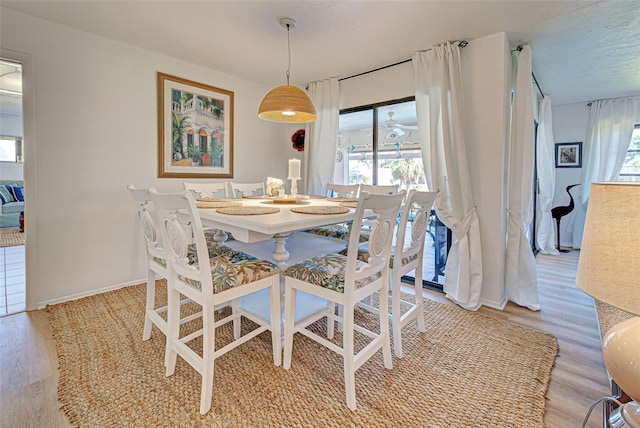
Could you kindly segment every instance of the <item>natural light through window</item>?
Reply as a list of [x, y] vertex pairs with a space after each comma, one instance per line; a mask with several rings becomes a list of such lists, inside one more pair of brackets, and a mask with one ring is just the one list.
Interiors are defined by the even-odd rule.
[[635, 126], [627, 153], [620, 174], [619, 181], [640, 181], [640, 124]]

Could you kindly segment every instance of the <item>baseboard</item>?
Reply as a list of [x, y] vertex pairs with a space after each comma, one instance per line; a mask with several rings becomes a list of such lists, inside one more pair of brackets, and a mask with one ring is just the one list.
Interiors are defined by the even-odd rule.
[[86, 291], [88, 292], [74, 294], [54, 299], [41, 302], [38, 302], [36, 306], [38, 310], [46, 308], [47, 305], [52, 305], [74, 300], [106, 292], [115, 290], [126, 287], [143, 283], [146, 283], [147, 278], [142, 279], [120, 284], [102, 288], [101, 289]]

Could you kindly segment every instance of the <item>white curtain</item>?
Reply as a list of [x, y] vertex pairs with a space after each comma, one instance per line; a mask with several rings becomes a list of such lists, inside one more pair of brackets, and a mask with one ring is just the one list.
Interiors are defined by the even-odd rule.
[[508, 177], [507, 241], [505, 263], [505, 282], [506, 296], [510, 301], [533, 310], [539, 310], [536, 268], [535, 258], [529, 242], [527, 231], [533, 220], [532, 195], [534, 152], [534, 117], [532, 99], [532, 81], [531, 50], [529, 45], [525, 45], [522, 50], [513, 52], [513, 94], [511, 110], [511, 126], [509, 146]]
[[438, 191], [435, 202], [436, 211], [441, 221], [453, 231], [453, 241], [446, 264], [444, 289], [446, 296], [465, 309], [474, 310], [478, 309], [482, 287], [482, 259], [479, 223], [473, 198], [467, 158], [464, 107], [459, 46], [448, 43], [437, 46], [426, 52], [415, 53], [412, 59], [414, 69], [416, 106], [423, 160], [429, 188]]
[[306, 125], [305, 136], [304, 166], [303, 171], [306, 186], [305, 194], [324, 194], [326, 184], [332, 182], [334, 173], [336, 154], [338, 142], [340, 96], [338, 78], [333, 78], [309, 84], [309, 94], [316, 107], [318, 117], [316, 121]]
[[555, 172], [554, 168], [555, 158], [555, 146], [553, 138], [552, 127], [551, 99], [545, 95], [540, 105], [539, 121], [537, 133], [537, 172], [536, 235], [535, 240], [537, 249], [543, 254], [558, 255], [559, 251], [556, 248], [556, 239], [554, 221], [551, 214], [552, 205], [555, 188]]
[[[640, 96], [615, 99], [601, 100], [593, 102], [591, 106], [586, 144], [587, 152], [582, 172], [581, 201], [585, 209], [589, 198], [591, 183], [617, 180], [628, 149], [635, 124], [640, 122]], [[581, 244], [584, 224], [584, 218], [575, 220], [573, 234], [573, 248], [580, 248]]]

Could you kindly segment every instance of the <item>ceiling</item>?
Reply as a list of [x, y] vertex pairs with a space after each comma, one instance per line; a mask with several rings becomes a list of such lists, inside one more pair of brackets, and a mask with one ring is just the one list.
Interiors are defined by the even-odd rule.
[[347, 76], [409, 58], [413, 52], [447, 41], [475, 39], [504, 31], [512, 44], [530, 43], [533, 51], [533, 71], [543, 91], [557, 105], [640, 94], [640, 0], [518, 1], [225, 1], [14, 1], [0, 0], [1, 6], [190, 62], [269, 86], [284, 85], [287, 62], [287, 36], [278, 19], [286, 16], [296, 19], [297, 25], [291, 32], [292, 60], [291, 83], [303, 86], [310, 81]]

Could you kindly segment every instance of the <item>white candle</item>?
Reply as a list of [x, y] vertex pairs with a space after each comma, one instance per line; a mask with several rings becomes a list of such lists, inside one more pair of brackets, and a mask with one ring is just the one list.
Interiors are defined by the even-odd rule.
[[301, 178], [300, 175], [300, 169], [301, 161], [298, 159], [290, 159], [289, 162], [289, 168], [288, 179], [291, 179], [296, 180]]

